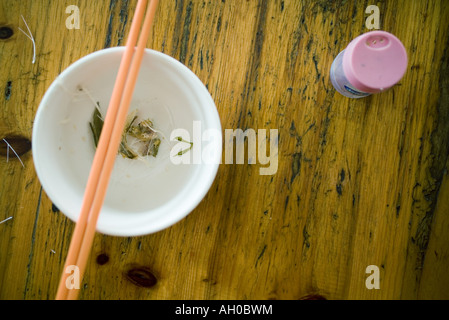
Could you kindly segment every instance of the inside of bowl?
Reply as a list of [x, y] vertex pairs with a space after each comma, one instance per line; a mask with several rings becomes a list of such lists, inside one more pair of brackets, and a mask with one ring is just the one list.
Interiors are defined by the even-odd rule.
[[[144, 57], [129, 112], [136, 110], [139, 119], [151, 119], [162, 140], [157, 156], [131, 160], [118, 155], [116, 161], [98, 224], [98, 229], [110, 230], [112, 228], [127, 227], [127, 222], [122, 215], [129, 214], [130, 228], [137, 223], [151, 223], [153, 211], [155, 220], [160, 219], [160, 208], [176, 202], [178, 207], [182, 206], [197, 179], [201, 179], [201, 165], [175, 165], [169, 156], [175, 142], [170, 141], [172, 132], [176, 129], [181, 128], [193, 133], [194, 120], [202, 123], [202, 130], [208, 129], [203, 97], [198, 92], [198, 85], [189, 73], [162, 55], [155, 55], [148, 52]], [[78, 65], [72, 66], [70, 72], [63, 73], [53, 84], [47, 93], [46, 105], [40, 116], [38, 144], [40, 173], [48, 179], [53, 179], [52, 183], [43, 183], [45, 190], [58, 206], [70, 217], [76, 218], [80, 209], [87, 181], [95, 152], [94, 139], [89, 125], [97, 102], [102, 113], [106, 114], [122, 55], [121, 51], [117, 50], [105, 55], [91, 58]]]

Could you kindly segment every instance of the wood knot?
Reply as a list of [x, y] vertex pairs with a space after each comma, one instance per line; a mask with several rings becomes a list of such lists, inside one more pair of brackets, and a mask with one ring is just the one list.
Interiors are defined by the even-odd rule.
[[109, 262], [109, 256], [106, 254], [101, 254], [99, 255], [98, 255], [96, 259], [96, 263], [99, 265], [104, 265]]
[[127, 270], [126, 277], [130, 282], [139, 287], [148, 288], [154, 287], [157, 283], [157, 279], [153, 273], [151, 272], [149, 268], [145, 267], [140, 267], [136, 268], [133, 268], [128, 271]]
[[4, 26], [0, 27], [0, 38], [1, 40], [5, 40], [11, 38], [13, 36], [14, 32], [12, 28], [8, 26]]
[[32, 146], [30, 140], [24, 137], [18, 136], [10, 136], [8, 137], [0, 138], [0, 156], [9, 157], [10, 161], [14, 157], [15, 153], [19, 156], [23, 155], [30, 151]]

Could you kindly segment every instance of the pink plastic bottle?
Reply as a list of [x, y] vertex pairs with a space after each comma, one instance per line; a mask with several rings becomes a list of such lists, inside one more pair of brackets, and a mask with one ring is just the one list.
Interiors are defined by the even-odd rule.
[[406, 50], [400, 40], [390, 33], [383, 31], [371, 31], [357, 37], [335, 58], [331, 68], [330, 77], [333, 85], [338, 92], [347, 97], [352, 98], [360, 98], [384, 91], [390, 88], [400, 81], [406, 71], [408, 62]]

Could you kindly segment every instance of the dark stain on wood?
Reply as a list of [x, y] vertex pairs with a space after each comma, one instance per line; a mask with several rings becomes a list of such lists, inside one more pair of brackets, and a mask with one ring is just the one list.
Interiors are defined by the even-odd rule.
[[339, 196], [343, 195], [342, 194], [342, 190], [343, 188], [342, 184], [345, 179], [345, 171], [343, 168], [339, 174], [339, 181], [336, 186], [336, 190]]
[[112, 32], [113, 28], [114, 14], [114, 10], [116, 6], [117, 2], [117, 0], [110, 0], [109, 9], [110, 15], [109, 17], [109, 21], [107, 29], [106, 37], [104, 45], [104, 48], [109, 48], [111, 45]]
[[310, 242], [309, 240], [310, 236], [307, 230], [307, 225], [305, 225], [303, 229], [303, 239], [304, 237], [303, 244], [303, 256], [307, 250], [305, 250], [310, 248]]
[[299, 153], [295, 153], [293, 156], [292, 167], [292, 174], [291, 181], [290, 181], [292, 184], [295, 179], [300, 173], [301, 166], [302, 154], [300, 151]]
[[12, 28], [8, 26], [3, 26], [1, 27], [0, 28], [0, 40], [6, 40], [10, 38], [14, 35], [14, 32]]
[[315, 69], [317, 74], [316, 77], [316, 82], [318, 82], [321, 77], [321, 74], [318, 68], [318, 63], [317, 56], [314, 54], [312, 58], [314, 63]]
[[179, 43], [181, 35], [182, 19], [183, 12], [184, 6], [184, 1], [179, 1], [177, 0], [175, 6], [176, 13], [174, 30], [173, 33], [173, 47], [171, 51], [171, 55], [174, 57], [179, 57], [178, 52]]
[[[122, 0], [120, 5], [119, 18], [120, 27], [117, 32], [118, 37], [116, 46], [121, 46], [124, 38], [125, 38], [126, 26], [128, 22], [129, 1]], [[118, 2], [118, 0], [110, 0], [109, 9], [110, 14], [109, 19], [104, 46], [105, 49], [111, 47], [112, 43], [113, 29], [117, 27], [114, 26], [115, 12]]]
[[103, 254], [98, 255], [96, 259], [96, 263], [99, 265], [104, 265], [108, 263], [110, 259], [108, 255], [103, 253]]
[[[429, 242], [433, 219], [439, 192], [444, 175], [447, 169], [446, 165], [449, 155], [449, 56], [449, 38], [445, 47], [440, 69], [440, 81], [439, 85], [440, 91], [440, 96], [437, 105], [437, 111], [436, 124], [435, 128], [431, 134], [431, 151], [432, 163], [429, 168], [430, 179], [426, 179], [426, 183], [420, 188], [423, 198], [429, 203], [425, 208], [425, 212], [419, 212], [418, 215], [422, 217], [418, 224], [413, 243], [418, 247], [418, 255], [416, 263], [415, 270], [421, 270], [423, 269], [426, 254]], [[417, 206], [415, 204], [413, 210], [420, 211], [421, 205]], [[421, 271], [418, 276], [420, 279]]]
[[31, 141], [28, 139], [24, 137], [18, 136], [9, 136], [7, 137], [0, 137], [0, 156], [2, 156], [7, 157], [9, 154], [9, 160], [15, 159], [15, 155], [13, 151], [7, 149], [11, 149], [9, 147], [5, 142], [6, 140], [13, 149], [18, 156], [21, 156], [27, 153], [31, 150]]
[[5, 89], [5, 100], [8, 101], [9, 101], [12, 93], [12, 81], [8, 81], [6, 84]]
[[203, 52], [201, 48], [200, 51], [200, 70], [203, 70], [204, 65], [202, 64], [204, 63], [203, 58]]
[[154, 287], [157, 283], [157, 281], [158, 281], [156, 277], [148, 267], [134, 267], [130, 269], [125, 273], [125, 275], [127, 280], [128, 280], [135, 285], [139, 287], [146, 288], [150, 288]]
[[342, 183], [345, 179], [345, 171], [343, 168], [340, 173], [340, 180]]
[[284, 211], [288, 210], [287, 209], [287, 208], [289, 201], [289, 196], [287, 196], [285, 200], [284, 207]]
[[55, 213], [59, 213], [60, 211], [58, 207], [54, 204], [52, 202], [52, 212]]
[[192, 9], [193, 5], [190, 1], [186, 8], [186, 12], [183, 29], [181, 44], [180, 59], [179, 57], [181, 63], [185, 64], [186, 59], [188, 50], [188, 46], [190, 35], [190, 30], [192, 13]]
[[331, 106], [330, 101], [329, 103], [326, 107], [325, 115], [322, 125], [323, 128], [320, 134], [320, 143], [321, 147], [324, 147], [327, 143], [327, 135], [330, 123], [330, 116]]
[[291, 124], [289, 131], [290, 132], [290, 136], [293, 137], [298, 136], [296, 129], [296, 127], [294, 121], [292, 121]]
[[265, 244], [261, 251], [256, 261], [255, 266], [256, 268], [259, 261], [263, 256], [267, 248], [267, 244], [266, 246]]
[[34, 246], [36, 238], [36, 234], [39, 216], [42, 200], [42, 193], [43, 189], [41, 186], [39, 194], [36, 208], [34, 224], [32, 233], [31, 238], [31, 247], [30, 252], [28, 256], [28, 261], [26, 269], [27, 269], [26, 276], [25, 285], [25, 289], [23, 294], [23, 298], [25, 299], [29, 285], [31, 274], [32, 273], [31, 266], [33, 260], [34, 254]]
[[259, 75], [259, 68], [261, 64], [261, 56], [265, 37], [264, 36], [266, 21], [268, 2], [266, 1], [261, 1], [258, 6], [257, 11], [257, 17], [255, 30], [256, 32], [254, 42], [253, 40], [254, 45], [252, 50], [253, 54], [251, 57], [249, 64], [249, 67], [246, 73], [246, 77], [244, 85], [244, 90], [242, 94], [243, 101], [243, 108], [247, 109], [247, 103], [250, 101], [251, 95], [254, 91], [253, 89], [257, 83]]
[[221, 15], [219, 18], [218, 16], [217, 25], [217, 29], [216, 27], [217, 32], [220, 32], [221, 30], [221, 26], [222, 20]]
[[[300, 45], [302, 38], [303, 40], [303, 35], [304, 31], [307, 35], [308, 33], [307, 26], [305, 22], [304, 11], [302, 11], [300, 21], [297, 27], [293, 32], [291, 36], [293, 40], [293, 43], [291, 47], [291, 51], [287, 59], [289, 59], [289, 70], [288, 74], [292, 77], [294, 77], [295, 73], [295, 68], [297, 63], [297, 59], [299, 55], [300, 49]], [[312, 36], [309, 41], [309, 43], [313, 43]]]
[[336, 186], [336, 190], [339, 196], [343, 195], [342, 194], [342, 187], [341, 183], [338, 183]]
[[125, 37], [125, 30], [128, 20], [128, 11], [129, 1], [126, 0], [122, 1], [122, 2], [119, 15], [120, 19], [121, 27], [120, 31], [118, 35], [118, 41], [117, 46], [120, 46], [122, 43], [122, 41]]

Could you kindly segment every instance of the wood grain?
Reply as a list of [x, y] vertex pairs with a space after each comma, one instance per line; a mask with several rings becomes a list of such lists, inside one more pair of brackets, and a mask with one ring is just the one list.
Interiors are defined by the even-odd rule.
[[[449, 181], [447, 173], [449, 164], [449, 7], [444, 0], [358, 1], [262, 1], [198, 1], [169, 0], [160, 2], [149, 47], [173, 56], [195, 72], [209, 90], [216, 103], [224, 129], [279, 129], [279, 166], [276, 174], [267, 177], [259, 174], [260, 164], [223, 164], [209, 193], [200, 205], [184, 220], [167, 230], [143, 237], [119, 238], [97, 234], [81, 292], [81, 299], [297, 299], [315, 294], [328, 299], [449, 299]], [[74, 225], [54, 206], [41, 187], [34, 170], [32, 152], [24, 147], [31, 139], [34, 116], [43, 94], [58, 74], [79, 58], [106, 47], [124, 45], [136, 1], [114, 0], [11, 1], [0, 0], [0, 28], [6, 26], [14, 30], [11, 38], [0, 40], [0, 220], [14, 218], [0, 225], [0, 299], [54, 299]], [[366, 7], [375, 3], [381, 12], [381, 28], [394, 34], [403, 41], [409, 55], [409, 65], [405, 77], [391, 90], [359, 100], [350, 100], [335, 92], [328, 77], [333, 58], [355, 37], [365, 31]], [[80, 8], [81, 26], [79, 30], [66, 28], [66, 8], [71, 4]], [[380, 267], [380, 290], [368, 290], [365, 285], [369, 264]], [[12, 140], [17, 148], [25, 148], [21, 157], [25, 167], [11, 155], [7, 163], [3, 138]], [[17, 28], [25, 28], [20, 15], [25, 17], [36, 40], [36, 64], [32, 63], [32, 44]]]

